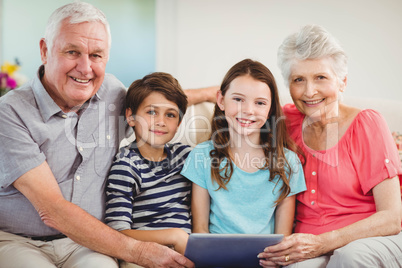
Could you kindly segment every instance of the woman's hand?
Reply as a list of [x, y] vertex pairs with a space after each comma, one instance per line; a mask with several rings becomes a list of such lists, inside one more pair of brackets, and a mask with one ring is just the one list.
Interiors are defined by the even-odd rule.
[[326, 253], [325, 250], [325, 245], [322, 240], [320, 236], [309, 234], [296, 233], [286, 237], [279, 244], [268, 247], [263, 250], [265, 251], [261, 253], [257, 256], [261, 259], [260, 262], [261, 266], [266, 267], [276, 267], [272, 264], [283, 265], [281, 266], [287, 265], [298, 262], [308, 259], [317, 257]]

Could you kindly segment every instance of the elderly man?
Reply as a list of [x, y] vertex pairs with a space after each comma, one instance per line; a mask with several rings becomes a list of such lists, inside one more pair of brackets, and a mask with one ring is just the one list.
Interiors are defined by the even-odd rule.
[[137, 241], [110, 228], [101, 222], [104, 212], [104, 185], [106, 176], [121, 139], [125, 134], [125, 126], [121, 113], [125, 87], [113, 75], [104, 74], [111, 42], [109, 26], [103, 13], [88, 3], [70, 3], [56, 10], [50, 17], [44, 38], [40, 40], [41, 66], [36, 77], [30, 82], [0, 99], [0, 216], [0, 267], [118, 267], [116, 258], [148, 267], [193, 267], [192, 262], [167, 247], [152, 243]]

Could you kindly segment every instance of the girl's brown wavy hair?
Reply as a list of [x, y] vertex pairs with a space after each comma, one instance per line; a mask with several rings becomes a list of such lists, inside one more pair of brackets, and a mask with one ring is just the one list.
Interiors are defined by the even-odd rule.
[[[265, 156], [265, 164], [261, 169], [270, 171], [269, 181], [273, 181], [278, 176], [284, 182], [280, 190], [281, 194], [275, 204], [277, 205], [290, 194], [290, 187], [289, 180], [292, 170], [286, 158], [284, 149], [297, 150], [295, 143], [290, 138], [287, 132], [284, 115], [279, 101], [278, 90], [274, 77], [269, 69], [260, 62], [246, 59], [234, 65], [227, 73], [224, 78], [220, 88], [223, 97], [229, 88], [232, 81], [238, 77], [248, 75], [255, 79], [268, 85], [271, 92], [271, 106], [266, 124], [261, 128], [260, 135], [260, 144]], [[222, 188], [227, 190], [226, 186], [230, 179], [233, 173], [233, 163], [230, 156], [229, 143], [230, 135], [228, 129], [229, 126], [224, 113], [216, 103], [212, 123], [212, 130], [211, 139], [214, 145], [214, 149], [210, 152], [211, 160], [211, 170], [212, 180], [216, 182], [219, 186], [218, 190]], [[224, 160], [228, 161], [221, 168], [221, 164]], [[279, 180], [275, 183], [278, 184]]]

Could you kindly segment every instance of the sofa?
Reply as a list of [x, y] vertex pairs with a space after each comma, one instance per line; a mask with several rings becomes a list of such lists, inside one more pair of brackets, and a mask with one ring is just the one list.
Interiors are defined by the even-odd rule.
[[[181, 124], [172, 142], [177, 142], [179, 141], [194, 147], [198, 144], [209, 139], [211, 132], [211, 123], [215, 104], [210, 102], [204, 102], [195, 105], [189, 106]], [[344, 104], [362, 109], [374, 109], [381, 113], [385, 119], [391, 132], [393, 132], [395, 136], [399, 135], [400, 145], [399, 153], [402, 161], [402, 101], [397, 100], [377, 99], [362, 97], [354, 97], [344, 96], [341, 100]], [[281, 104], [292, 103], [291, 97], [287, 95], [280, 96]], [[122, 141], [121, 146], [123, 146], [134, 140], [134, 136]]]
[[[183, 121], [173, 141], [180, 141], [194, 147], [195, 145], [208, 139], [210, 135], [211, 127], [211, 123], [214, 107], [214, 103], [205, 102], [188, 107], [187, 111], [183, 119]], [[398, 132], [402, 134], [402, 101], [383, 99], [374, 99], [362, 97], [354, 97], [344, 96], [341, 101], [345, 104], [363, 109], [372, 109], [376, 110], [382, 114], [386, 120], [391, 132]], [[292, 103], [290, 96], [284, 95], [280, 97], [282, 104], [288, 103]]]

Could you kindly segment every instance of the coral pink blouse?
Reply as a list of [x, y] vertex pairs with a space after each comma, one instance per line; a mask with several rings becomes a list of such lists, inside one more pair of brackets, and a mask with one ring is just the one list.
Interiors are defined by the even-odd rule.
[[308, 147], [304, 142], [302, 136], [302, 125], [305, 115], [299, 112], [294, 104], [288, 104], [282, 107], [287, 118], [287, 124], [290, 135], [297, 144], [305, 153], [306, 163], [303, 168], [306, 180], [307, 191], [298, 194], [295, 233], [306, 233], [319, 234], [341, 228], [368, 217], [376, 212], [375, 203], [372, 192], [372, 188], [387, 178], [392, 178], [398, 175], [401, 182], [402, 176], [402, 170], [400, 158], [394, 141], [385, 120], [378, 112], [371, 110], [364, 110], [359, 113], [339, 141], [337, 145], [325, 151], [316, 151]]

